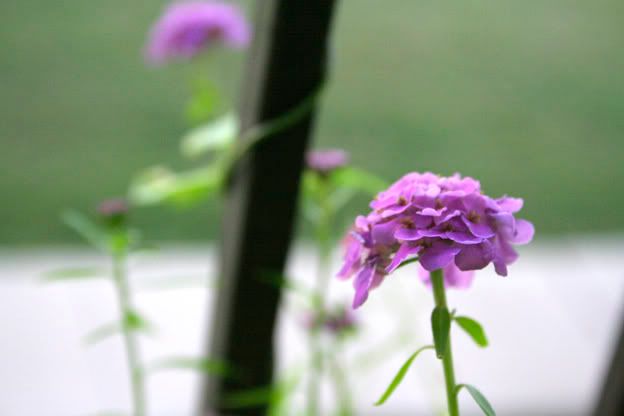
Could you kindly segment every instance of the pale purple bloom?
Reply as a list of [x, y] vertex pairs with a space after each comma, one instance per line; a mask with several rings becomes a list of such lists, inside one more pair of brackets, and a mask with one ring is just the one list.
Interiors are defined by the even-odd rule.
[[119, 198], [103, 200], [97, 207], [97, 211], [101, 216], [106, 217], [122, 216], [128, 213], [129, 207], [128, 203], [123, 199]]
[[306, 155], [306, 163], [308, 168], [323, 175], [326, 175], [339, 168], [346, 166], [349, 162], [349, 156], [347, 152], [340, 149], [328, 149], [322, 150], [309, 151]]
[[305, 315], [303, 322], [304, 326], [310, 329], [323, 329], [333, 336], [340, 336], [352, 332], [357, 329], [357, 321], [354, 313], [350, 308], [341, 307], [331, 311], [329, 311], [324, 314], [312, 313]]
[[233, 48], [242, 48], [248, 45], [250, 40], [250, 31], [249, 26], [241, 10], [234, 5], [216, 1], [204, 1], [192, 0], [175, 2], [168, 6], [162, 15], [152, 28], [146, 48], [146, 56], [149, 61], [156, 64], [160, 64], [176, 58], [190, 59], [204, 50], [220, 44]]
[[338, 276], [346, 280], [354, 275], [355, 294], [353, 306], [358, 307], [367, 299], [369, 291], [381, 284], [386, 275], [398, 268], [403, 262], [417, 256], [421, 266], [428, 272], [443, 268], [446, 275], [445, 281], [448, 287], [467, 288], [473, 279], [471, 271], [481, 269], [492, 263], [497, 273], [503, 276], [507, 275], [507, 266], [515, 261], [518, 256], [511, 244], [526, 244], [532, 240], [534, 232], [533, 224], [525, 220], [515, 218], [514, 214], [522, 208], [523, 200], [506, 196], [498, 199], [494, 199], [482, 193], [479, 182], [469, 177], [462, 178], [459, 174], [448, 177], [442, 177], [429, 172], [407, 174], [377, 196], [370, 204], [372, 211], [366, 216], [359, 216], [346, 241], [346, 252], [343, 266]]
[[[460, 270], [454, 263], [450, 263], [443, 268], [444, 280], [445, 286], [449, 288], [466, 289], [470, 287], [474, 278], [475, 270], [464, 271]], [[420, 265], [418, 267], [418, 274], [420, 278], [426, 286], [431, 286], [430, 272]]]

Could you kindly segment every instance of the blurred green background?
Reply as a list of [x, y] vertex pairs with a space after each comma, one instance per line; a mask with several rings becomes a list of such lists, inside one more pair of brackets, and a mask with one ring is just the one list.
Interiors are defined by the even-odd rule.
[[[337, 17], [332, 62], [332, 84], [323, 104], [316, 137], [318, 146], [344, 147], [352, 153], [353, 162], [391, 180], [410, 170], [431, 170], [445, 174], [457, 171], [479, 178], [487, 192], [496, 195], [506, 193], [526, 198], [525, 217], [534, 221], [540, 235], [551, 233], [621, 231], [624, 227], [623, 202], [624, 162], [624, 4], [621, 0], [481, 1], [443, 2], [428, 0], [343, 0]], [[182, 64], [156, 69], [143, 64], [142, 50], [148, 28], [160, 12], [165, 1], [8, 0], [0, 3], [2, 54], [0, 58], [0, 244], [34, 244], [77, 240], [57, 219], [64, 208], [90, 209], [101, 198], [124, 194], [130, 177], [147, 166], [162, 163], [178, 168], [191, 166], [178, 155], [178, 140], [186, 129], [183, 110], [189, 88], [187, 78], [190, 66]], [[218, 225], [214, 203], [182, 212], [161, 208], [143, 209], [136, 218], [151, 238], [177, 240], [210, 238]], [[236, 97], [235, 86], [244, 57], [230, 52], [217, 55], [210, 72], [220, 78], [230, 97]], [[364, 198], [349, 206], [355, 211], [364, 209]]]

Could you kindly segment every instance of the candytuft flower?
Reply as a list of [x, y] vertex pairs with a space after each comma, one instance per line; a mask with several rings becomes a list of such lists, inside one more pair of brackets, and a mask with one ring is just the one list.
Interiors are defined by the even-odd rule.
[[[338, 276], [346, 280], [355, 274], [354, 284], [355, 292], [353, 307], [358, 307], [367, 300], [369, 291], [381, 284], [384, 278], [407, 260], [416, 256], [425, 272], [445, 269], [445, 284], [450, 287], [467, 288], [473, 279], [470, 271], [481, 269], [492, 263], [497, 274], [507, 276], [507, 266], [514, 262], [518, 256], [511, 244], [526, 244], [532, 240], [535, 228], [529, 221], [515, 218], [514, 214], [522, 208], [522, 199], [506, 197], [494, 199], [482, 193], [479, 182], [472, 178], [456, 174], [450, 177], [443, 177], [427, 172], [407, 174], [377, 196], [370, 204], [372, 211], [366, 216], [358, 216], [348, 238], [344, 264]], [[428, 281], [428, 273], [423, 273], [423, 280]]]
[[129, 211], [129, 206], [126, 200], [119, 198], [115, 198], [109, 199], [100, 202], [96, 209], [101, 221], [108, 227], [117, 227], [125, 224]]
[[307, 151], [306, 158], [306, 163], [308, 168], [322, 175], [327, 175], [335, 170], [345, 166], [349, 163], [349, 156], [346, 151], [339, 149], [328, 149], [324, 150]]
[[193, 0], [175, 2], [166, 8], [163, 14], [152, 28], [146, 48], [146, 56], [149, 61], [156, 64], [161, 64], [176, 58], [190, 59], [204, 50], [219, 44], [234, 48], [242, 48], [248, 45], [250, 38], [250, 31], [248, 23], [239, 8], [233, 5], [216, 1], [201, 1]]

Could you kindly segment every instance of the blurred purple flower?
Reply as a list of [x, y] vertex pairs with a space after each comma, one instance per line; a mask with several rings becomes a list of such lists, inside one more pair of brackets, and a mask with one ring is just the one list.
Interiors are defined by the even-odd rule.
[[124, 215], [128, 213], [129, 207], [128, 203], [124, 199], [116, 198], [112, 199], [105, 200], [100, 203], [97, 208], [97, 212], [103, 217], [111, 217], [115, 216]]
[[442, 177], [428, 172], [407, 174], [377, 196], [370, 205], [373, 210], [366, 216], [357, 217], [348, 241], [343, 266], [338, 275], [346, 280], [356, 273], [354, 281], [355, 293], [353, 307], [359, 307], [367, 298], [370, 290], [380, 285], [386, 275], [398, 268], [404, 261], [417, 256], [422, 267], [427, 271], [442, 269], [447, 273], [446, 284], [451, 287], [466, 288], [471, 284], [472, 276], [463, 272], [481, 269], [492, 263], [498, 275], [507, 275], [507, 266], [515, 261], [518, 256], [511, 244], [526, 244], [532, 240], [534, 232], [533, 224], [525, 220], [515, 218], [513, 214], [522, 208], [523, 200], [507, 197], [493, 199], [481, 192], [480, 183], [469, 177], [462, 178], [459, 174], [448, 177]]
[[303, 325], [309, 329], [317, 329], [321, 328], [333, 335], [338, 336], [353, 332], [357, 327], [357, 321], [355, 315], [351, 309], [341, 307], [322, 315], [318, 313], [314, 314], [312, 313], [305, 315]]
[[126, 200], [119, 198], [103, 200], [97, 207], [97, 212], [100, 216], [102, 220], [110, 226], [117, 226], [123, 224], [129, 211], [129, 205]]
[[[470, 287], [474, 278], [475, 271], [471, 270], [467, 271], [461, 271], [454, 263], [450, 263], [443, 268], [444, 280], [445, 286], [448, 288], [466, 289]], [[426, 286], [431, 286], [430, 276], [430, 272], [419, 265], [418, 272], [420, 278]]]
[[205, 1], [191, 0], [175, 2], [168, 6], [162, 15], [152, 28], [146, 48], [146, 56], [149, 61], [156, 64], [161, 64], [176, 58], [190, 59], [198, 54], [203, 50], [218, 44], [223, 44], [232, 48], [242, 48], [248, 45], [250, 40], [250, 28], [243, 14], [239, 8], [233, 5], [216, 1]]
[[343, 167], [349, 163], [349, 156], [346, 151], [339, 149], [328, 149], [324, 150], [316, 150], [307, 152], [306, 157], [306, 163], [308, 168], [322, 175], [326, 175], [339, 168]]

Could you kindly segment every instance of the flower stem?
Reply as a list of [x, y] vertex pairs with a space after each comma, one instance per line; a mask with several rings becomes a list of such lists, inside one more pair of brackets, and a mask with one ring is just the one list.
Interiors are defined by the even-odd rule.
[[126, 268], [126, 258], [124, 253], [113, 255], [113, 267], [114, 281], [117, 294], [122, 333], [128, 364], [130, 381], [132, 393], [133, 416], [145, 416], [144, 380], [142, 370], [140, 364], [140, 357], [135, 336], [131, 329], [127, 323], [127, 317], [134, 312], [132, 306]]
[[[456, 387], [453, 363], [450, 332], [448, 336], [446, 351], [443, 356], [442, 360], [445, 379], [448, 408], [449, 416], [459, 416], [459, 409], [456, 392]], [[431, 272], [431, 279], [436, 307], [440, 307], [447, 308], [446, 295], [445, 293], [444, 278], [442, 269], [439, 269]]]
[[[316, 297], [313, 301], [315, 307], [314, 316], [321, 323], [325, 321], [327, 292], [329, 284], [331, 244], [331, 226], [333, 218], [333, 212], [329, 203], [328, 183], [321, 181], [319, 198], [320, 214], [316, 229], [316, 237], [318, 248], [318, 259], [316, 283]], [[322, 378], [324, 362], [323, 351], [321, 340], [321, 325], [313, 325], [310, 334], [311, 368], [310, 376], [308, 382], [308, 393], [307, 416], [319, 416], [319, 406], [321, 402], [320, 383]]]

